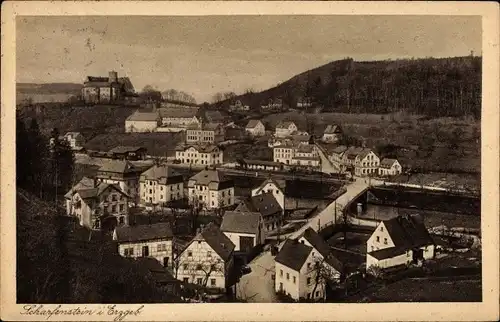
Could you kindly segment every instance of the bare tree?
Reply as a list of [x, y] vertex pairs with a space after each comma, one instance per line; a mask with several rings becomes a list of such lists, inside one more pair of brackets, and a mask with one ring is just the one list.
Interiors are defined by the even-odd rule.
[[332, 285], [336, 285], [340, 283], [340, 272], [336, 271], [327, 261], [323, 256], [317, 256], [317, 255], [313, 257], [313, 262], [310, 268], [307, 272], [307, 276], [314, 280], [314, 287], [311, 294], [313, 298], [318, 287], [322, 287], [324, 292], [326, 291], [326, 287], [328, 284]]

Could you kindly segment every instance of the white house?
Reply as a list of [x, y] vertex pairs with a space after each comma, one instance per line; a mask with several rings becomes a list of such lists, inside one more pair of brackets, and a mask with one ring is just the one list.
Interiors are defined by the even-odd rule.
[[294, 165], [303, 167], [316, 168], [320, 167], [320, 159], [315, 145], [299, 145], [294, 151], [294, 155], [291, 160], [291, 164]]
[[255, 247], [264, 243], [263, 223], [261, 214], [257, 212], [244, 212], [226, 211], [224, 214], [220, 229], [235, 245], [234, 251], [248, 253], [252, 251]]
[[140, 111], [136, 111], [125, 120], [125, 132], [155, 132], [158, 126], [159, 119], [160, 119], [159, 115], [157, 111], [145, 112]]
[[341, 137], [343, 133], [342, 128], [338, 125], [328, 125], [324, 131], [322, 138], [323, 141], [326, 142], [330, 143], [334, 143], [338, 142]]
[[282, 292], [295, 300], [305, 299], [315, 301], [326, 298], [326, 289], [328, 284], [335, 285], [340, 282], [343, 271], [343, 265], [332, 255], [326, 242], [312, 229], [308, 228], [301, 236], [296, 239], [287, 239], [275, 259], [275, 292]]
[[240, 100], [236, 100], [234, 103], [229, 106], [229, 110], [232, 111], [247, 111], [251, 108], [247, 105], [244, 105]]
[[397, 161], [399, 160], [388, 158], [384, 158], [380, 163], [378, 171], [379, 176], [394, 176], [402, 173], [402, 169], [401, 164]]
[[294, 122], [288, 121], [282, 121], [277, 124], [275, 130], [275, 136], [278, 137], [286, 137], [291, 135], [295, 132], [299, 130], [298, 129]]
[[273, 147], [273, 161], [275, 162], [282, 163], [288, 165], [292, 164], [292, 159], [294, 158], [295, 154], [296, 146], [291, 143], [284, 143], [286, 144], [282, 144]]
[[182, 164], [205, 165], [218, 165], [223, 163], [223, 150], [219, 146], [211, 144], [203, 145], [189, 144], [187, 145], [180, 145], [176, 147], [176, 159], [181, 161]]
[[121, 256], [134, 258], [145, 257], [155, 258], [159, 262], [165, 267], [171, 269], [173, 264], [172, 258], [173, 254], [172, 250], [173, 240], [173, 234], [171, 228], [170, 223], [156, 223], [158, 224], [144, 225], [136, 225], [116, 228], [113, 233], [113, 240], [118, 243], [118, 251]]
[[257, 137], [265, 135], [265, 127], [263, 123], [259, 120], [250, 120], [246, 126], [245, 129], [249, 134], [255, 137]]
[[343, 160], [343, 156], [345, 152], [348, 148], [347, 146], [340, 145], [331, 150], [331, 152], [329, 156], [329, 160], [342, 172], [345, 171], [345, 166]]
[[342, 155], [342, 162], [345, 168], [349, 167], [354, 168], [355, 175], [358, 176], [377, 175], [379, 167], [380, 161], [379, 157], [369, 148], [349, 147]]
[[199, 115], [199, 108], [193, 107], [171, 107], [167, 108], [162, 108], [158, 109], [159, 114], [160, 118], [160, 125], [157, 129], [157, 131], [162, 132], [173, 132], [184, 131], [187, 127], [192, 125], [201, 126], [202, 119]]
[[435, 243], [426, 228], [422, 218], [418, 215], [405, 215], [395, 217], [389, 220], [385, 220], [379, 223], [367, 242], [366, 268], [368, 269], [372, 266], [382, 268], [386, 268], [414, 263], [418, 263], [426, 259], [432, 259], [435, 254]]
[[304, 97], [306, 98], [299, 98], [297, 102], [297, 108], [307, 108], [312, 106], [312, 102], [311, 98]]
[[251, 196], [256, 196], [265, 193], [271, 192], [278, 203], [282, 209], [285, 209], [285, 188], [286, 182], [283, 180], [278, 180], [269, 178], [256, 188], [252, 189]]
[[190, 241], [184, 249], [179, 253], [174, 262], [174, 271], [176, 271], [176, 278], [186, 283], [197, 284], [204, 287], [218, 290], [222, 292], [228, 287], [228, 280], [229, 274], [233, 265], [233, 254], [235, 246], [231, 240], [214, 224], [210, 223]]
[[118, 225], [127, 225], [129, 221], [129, 213], [128, 202], [130, 198], [117, 184], [109, 184], [96, 181], [96, 180], [84, 177], [70, 191], [65, 194], [66, 204], [66, 211], [68, 215], [78, 217], [80, 225], [92, 229], [102, 229], [105, 222], [109, 228], [113, 228]]
[[83, 135], [79, 132], [67, 132], [63, 137], [63, 139], [67, 141], [72, 150], [79, 150], [83, 148], [83, 144], [85, 143], [85, 139]]
[[159, 166], [155, 165], [141, 174], [140, 179], [140, 204], [154, 207], [152, 206], [159, 205], [164, 206], [169, 202], [175, 200], [179, 200], [184, 198], [184, 180], [182, 175], [171, 168], [167, 166]]
[[206, 124], [202, 123], [201, 125], [196, 124], [192, 124], [187, 127], [186, 134], [186, 143], [189, 144], [197, 143], [204, 144], [211, 144], [218, 143], [224, 141], [224, 127], [220, 124], [216, 123], [212, 123]]
[[234, 205], [234, 182], [226, 177], [218, 171], [213, 169], [207, 169], [198, 173], [189, 179], [188, 184], [188, 191], [189, 203], [202, 206], [206, 209], [214, 209], [227, 207]]

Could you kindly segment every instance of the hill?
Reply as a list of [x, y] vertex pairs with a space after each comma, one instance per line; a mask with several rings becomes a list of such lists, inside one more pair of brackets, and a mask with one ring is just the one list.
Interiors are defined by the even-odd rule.
[[123, 258], [116, 253], [116, 248], [107, 236], [92, 233], [76, 224], [68, 217], [63, 216], [53, 204], [41, 200], [27, 192], [17, 188], [17, 302], [22, 303], [153, 303], [180, 302], [180, 299], [155, 285], [151, 277], [144, 273], [134, 260]]
[[30, 103], [49, 103], [66, 102], [71, 99], [80, 95], [83, 84], [67, 83], [48, 83], [44, 84], [30, 83], [16, 83], [16, 101], [20, 104], [29, 102]]
[[[270, 89], [256, 93], [247, 93], [235, 97], [253, 108], [257, 108], [270, 99], [282, 98], [285, 105], [291, 108], [296, 108], [298, 98], [310, 97], [315, 107], [322, 107], [324, 112], [371, 113], [387, 113], [405, 109], [408, 113], [432, 116], [457, 116], [472, 115], [479, 119], [481, 104], [481, 71], [482, 57], [466, 57], [411, 59], [357, 62], [350, 58], [333, 62], [302, 73]], [[230, 104], [227, 100], [220, 103], [224, 106]]]

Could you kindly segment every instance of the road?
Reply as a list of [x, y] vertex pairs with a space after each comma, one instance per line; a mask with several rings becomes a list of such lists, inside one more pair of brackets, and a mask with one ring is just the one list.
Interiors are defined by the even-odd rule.
[[322, 148], [317, 144], [316, 143], [317, 150], [321, 160], [321, 171], [325, 173], [337, 173], [340, 171], [339, 170], [329, 159]]
[[249, 274], [242, 276], [236, 287], [236, 294], [237, 298], [253, 303], [271, 303], [277, 301], [275, 291], [274, 281], [272, 279], [275, 269], [275, 264], [274, 259], [269, 250], [261, 254], [248, 264], [252, 270]]

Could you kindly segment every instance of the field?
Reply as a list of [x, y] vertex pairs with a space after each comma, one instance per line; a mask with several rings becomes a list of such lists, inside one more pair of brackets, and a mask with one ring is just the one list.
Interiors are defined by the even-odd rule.
[[328, 124], [340, 124], [347, 136], [356, 138], [365, 143], [367, 147], [373, 147], [380, 155], [397, 157], [404, 167], [422, 168], [427, 170], [448, 172], [452, 171], [461, 172], [480, 172], [480, 121], [476, 121], [469, 118], [431, 118], [415, 115], [408, 115], [403, 113], [381, 114], [360, 114], [330, 113], [308, 114], [296, 112], [287, 112], [287, 113], [267, 115], [263, 120], [267, 128], [274, 128], [279, 121], [290, 120], [296, 123], [300, 130], [308, 130], [319, 137]]
[[224, 147], [224, 162], [235, 162], [239, 159], [245, 159], [262, 160], [273, 161], [273, 150], [266, 145], [266, 144], [239, 143], [230, 145]]

